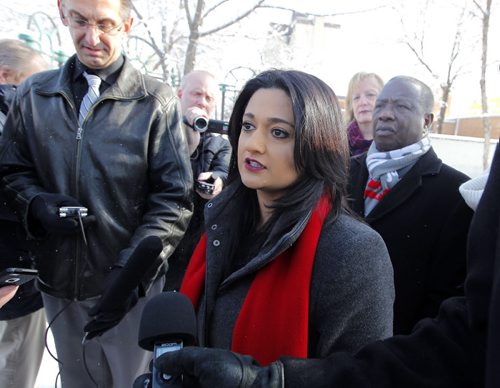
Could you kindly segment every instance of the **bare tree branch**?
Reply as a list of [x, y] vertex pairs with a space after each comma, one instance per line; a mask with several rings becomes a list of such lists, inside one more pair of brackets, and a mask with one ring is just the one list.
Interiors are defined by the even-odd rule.
[[193, 27], [193, 20], [190, 13], [189, 5], [187, 0], [182, 0], [185, 11], [188, 24], [190, 31]]
[[214, 11], [225, 3], [229, 2], [231, 0], [223, 0], [221, 1], [210, 8], [202, 15], [202, 18], [204, 18], [212, 12]]
[[416, 50], [409, 42], [405, 42], [406, 44], [409, 48], [415, 55], [417, 59], [429, 72], [434, 78], [438, 78], [438, 77], [433, 71], [431, 68], [422, 57]]
[[256, 10], [258, 8], [262, 6], [260, 5], [266, 1], [267, 0], [259, 0], [259, 2], [251, 8], [247, 10], [247, 11], [228, 22], [220, 26], [204, 32], [200, 32], [200, 37], [203, 37], [217, 32], [229, 27], [230, 26], [245, 18], [250, 14]]
[[[236, 23], [245, 18], [254, 11], [258, 8], [278, 9], [293, 12], [298, 12], [292, 8], [279, 6], [275, 6], [264, 4], [266, 0], [259, 0], [259, 2], [242, 14], [222, 25], [207, 31], [200, 32], [200, 37], [202, 37], [215, 33], [224, 29]], [[324, 17], [345, 15], [371, 12], [388, 7], [388, 5], [383, 5], [375, 7], [356, 11], [339, 12], [335, 13], [320, 14], [316, 13], [304, 12], [305, 15], [317, 17]], [[230, 0], [223, 0], [214, 6], [203, 15], [206, 16], [215, 9], [222, 5]]]
[[[300, 12], [302, 13], [311, 16], [319, 17], [338, 16], [365, 13], [371, 12], [389, 7], [389, 3], [385, 5], [381, 5], [376, 7], [364, 9], [362, 10], [331, 13], [324, 13], [320, 14], [318, 13], [304, 12]], [[287, 7], [267, 5], [263, 5], [259, 8], [265, 8], [278, 9], [297, 13], [298, 11], [295, 9]]]
[[[163, 75], [165, 78], [168, 73], [164, 59], [165, 59], [165, 53], [156, 42], [156, 41], [147, 23], [144, 19], [142, 15], [137, 9], [132, 2], [132, 8], [135, 13], [139, 19], [144, 25], [149, 38], [150, 42], [148, 42], [149, 46], [153, 49], [159, 58], [163, 73]], [[141, 40], [146, 41], [142, 37]]]
[[478, 9], [482, 14], [483, 15], [485, 15], [486, 11], [484, 10], [483, 9], [481, 5], [475, 0], [473, 0], [474, 6], [475, 4]]

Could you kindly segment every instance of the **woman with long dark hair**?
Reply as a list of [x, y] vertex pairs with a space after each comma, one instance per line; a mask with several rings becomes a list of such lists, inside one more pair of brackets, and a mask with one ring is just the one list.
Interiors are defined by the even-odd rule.
[[393, 272], [385, 245], [377, 233], [349, 215], [345, 199], [349, 153], [346, 133], [335, 93], [322, 80], [300, 71], [270, 70], [262, 73], [247, 82], [236, 101], [229, 125], [229, 137], [233, 148], [228, 184], [221, 194], [209, 202], [205, 209], [206, 231], [194, 253], [180, 290], [191, 298], [197, 311], [199, 344], [205, 346], [224, 348], [251, 355], [265, 365], [283, 355], [301, 357], [324, 357], [336, 350], [354, 352], [368, 342], [390, 336], [392, 332]]

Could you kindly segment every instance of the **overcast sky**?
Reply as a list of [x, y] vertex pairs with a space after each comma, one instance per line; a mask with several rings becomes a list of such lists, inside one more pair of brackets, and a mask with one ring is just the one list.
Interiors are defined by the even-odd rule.
[[[400, 21], [400, 14], [396, 13], [390, 5], [395, 3], [404, 6], [406, 15], [403, 21], [407, 30], [418, 29], [418, 10], [423, 0], [358, 0], [349, 2], [337, 0], [267, 0], [271, 4], [293, 8], [299, 11], [322, 14], [340, 14], [331, 19], [341, 27], [329, 32], [329, 45], [317, 57], [297, 55], [298, 61], [289, 65], [314, 73], [329, 83], [340, 96], [345, 94], [349, 78], [356, 71], [371, 71], [379, 73], [386, 80], [397, 74], [406, 74], [418, 77], [429, 83], [434, 83], [435, 89], [438, 84], [422, 66], [418, 64], [414, 56], [402, 42], [403, 27]], [[445, 65], [450, 45], [448, 40], [455, 29], [453, 1], [441, 1], [427, 16], [427, 34], [433, 35], [430, 61], [437, 69], [439, 64]], [[29, 15], [39, 11], [47, 12], [58, 24], [56, 0], [10, 0], [3, 7], [0, 26], [1, 35], [7, 37], [16, 37], [24, 28], [18, 24], [6, 23], [15, 15]], [[224, 76], [230, 68], [247, 65], [259, 50], [261, 43], [256, 41], [254, 46], [237, 44], [230, 47], [217, 47], [218, 57], [212, 63], [219, 68], [209, 69]], [[491, 66], [487, 75], [488, 95], [500, 99], [500, 28], [496, 9], [500, 0], [493, 0], [496, 15], [491, 19], [489, 41], [489, 62], [497, 64]], [[452, 109], [456, 115], [467, 109], [473, 99], [479, 101], [479, 66], [468, 68], [468, 74], [458, 79], [456, 83]], [[266, 24], [269, 20], [287, 22], [287, 12], [270, 11], [260, 11], [260, 22]], [[245, 34], [262, 29], [251, 24], [246, 26]], [[464, 48], [463, 52], [472, 57], [477, 57], [477, 52], [473, 55]], [[351, 13], [349, 12], [371, 9], [371, 12]], [[476, 22], [475, 29], [480, 29], [480, 23]], [[500, 102], [496, 111], [500, 115]], [[241, 1], [233, 2], [241, 7]], [[494, 106], [489, 110], [493, 112]]]

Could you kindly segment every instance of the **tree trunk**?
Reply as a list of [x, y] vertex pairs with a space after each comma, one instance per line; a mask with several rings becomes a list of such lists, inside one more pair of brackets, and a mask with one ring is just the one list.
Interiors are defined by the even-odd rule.
[[490, 147], [491, 131], [490, 122], [488, 112], [488, 105], [486, 89], [486, 70], [487, 62], [488, 40], [489, 22], [491, 6], [491, 0], [486, 0], [486, 8], [483, 13], [482, 44], [481, 71], [480, 87], [481, 89], [482, 116], [484, 135], [483, 165], [484, 170], [488, 167]]
[[186, 10], [186, 14], [188, 21], [190, 32], [188, 44], [186, 52], [184, 67], [184, 76], [191, 71], [194, 70], [196, 62], [196, 54], [199, 40], [200, 36], [199, 29], [203, 22], [202, 12], [205, 6], [205, 0], [197, 0], [195, 13], [192, 19], [190, 18], [189, 3], [188, 1], [184, 1], [184, 5]]
[[438, 134], [442, 134], [442, 127], [446, 113], [448, 103], [449, 93], [451, 88], [451, 84], [443, 84], [441, 87], [442, 91], [442, 95], [439, 114], [436, 123], [436, 130]]
[[184, 67], [184, 75], [185, 75], [194, 69], [196, 61], [196, 54], [198, 43], [198, 34], [193, 32], [191, 32], [186, 52]]

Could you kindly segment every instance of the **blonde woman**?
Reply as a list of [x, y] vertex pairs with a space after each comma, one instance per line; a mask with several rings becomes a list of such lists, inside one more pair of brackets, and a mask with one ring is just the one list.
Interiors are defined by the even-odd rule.
[[373, 140], [372, 127], [372, 116], [377, 96], [384, 85], [384, 83], [380, 76], [374, 73], [359, 72], [354, 74], [349, 83], [346, 99], [346, 121], [348, 125], [347, 129], [348, 133], [350, 156], [354, 156], [366, 152], [368, 148]]

